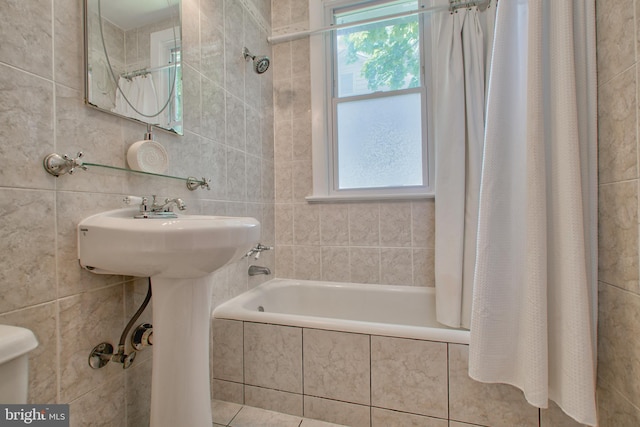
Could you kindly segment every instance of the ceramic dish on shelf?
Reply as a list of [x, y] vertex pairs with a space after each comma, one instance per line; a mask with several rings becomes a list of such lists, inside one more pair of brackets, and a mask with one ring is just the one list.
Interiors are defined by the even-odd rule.
[[166, 172], [168, 167], [168, 155], [164, 147], [156, 141], [150, 140], [142, 140], [131, 145], [127, 152], [127, 161], [130, 168], [134, 170], [159, 174], [162, 174]]

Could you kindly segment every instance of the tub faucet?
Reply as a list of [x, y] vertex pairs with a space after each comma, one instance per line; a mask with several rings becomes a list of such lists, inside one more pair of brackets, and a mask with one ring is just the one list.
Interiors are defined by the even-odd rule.
[[249, 268], [248, 272], [249, 276], [253, 276], [262, 274], [266, 275], [270, 275], [271, 273], [270, 269], [266, 267], [253, 265], [250, 265]]

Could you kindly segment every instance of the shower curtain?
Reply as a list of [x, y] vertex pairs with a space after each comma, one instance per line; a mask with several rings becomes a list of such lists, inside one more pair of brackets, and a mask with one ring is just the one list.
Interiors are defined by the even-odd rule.
[[595, 383], [596, 235], [596, 151], [595, 9], [594, 0], [510, 0], [500, 2], [497, 13], [495, 39], [488, 95], [483, 168], [481, 181], [475, 277], [472, 308], [469, 373], [475, 380], [511, 384], [523, 390], [527, 401], [538, 407], [547, 407], [548, 399], [555, 401], [564, 412], [583, 424], [596, 425]]
[[488, 9], [459, 9], [454, 15], [448, 12], [438, 13], [432, 17], [432, 71], [434, 134], [436, 144], [435, 265], [436, 303], [437, 321], [448, 326], [469, 328], [475, 259], [476, 236], [485, 115], [485, 96], [496, 9], [493, 3]]
[[160, 115], [156, 115], [159, 110], [157, 93], [152, 75], [148, 74], [129, 78], [120, 77], [118, 83], [120, 90], [116, 90], [115, 106], [113, 112], [145, 122], [155, 124], [160, 123]]

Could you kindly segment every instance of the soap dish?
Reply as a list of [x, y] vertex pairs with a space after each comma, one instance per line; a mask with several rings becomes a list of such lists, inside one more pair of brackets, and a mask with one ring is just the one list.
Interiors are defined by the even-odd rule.
[[168, 155], [164, 147], [156, 141], [150, 140], [143, 140], [135, 143], [130, 146], [127, 152], [127, 161], [130, 168], [134, 170], [159, 174], [162, 174], [166, 172], [168, 167]]

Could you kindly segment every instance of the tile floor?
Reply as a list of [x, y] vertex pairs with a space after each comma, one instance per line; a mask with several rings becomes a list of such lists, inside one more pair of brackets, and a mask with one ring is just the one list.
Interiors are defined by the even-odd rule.
[[340, 425], [325, 422], [266, 410], [223, 401], [213, 400], [212, 404], [213, 418], [213, 427], [320, 427], [345, 427]]

